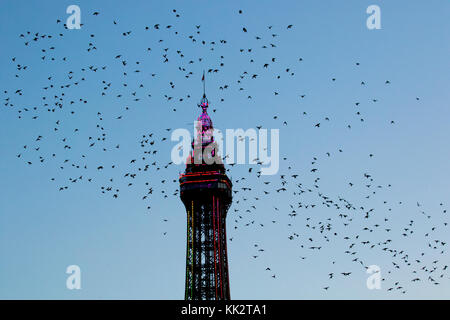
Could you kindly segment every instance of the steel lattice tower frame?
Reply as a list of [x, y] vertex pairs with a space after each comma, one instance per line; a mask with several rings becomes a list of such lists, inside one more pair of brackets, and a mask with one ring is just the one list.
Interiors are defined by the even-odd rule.
[[203, 111], [197, 121], [197, 138], [193, 140], [191, 152], [187, 160], [185, 173], [180, 176], [180, 196], [185, 206], [187, 214], [186, 278], [185, 293], [185, 300], [230, 300], [230, 293], [226, 233], [226, 218], [228, 209], [232, 201], [232, 184], [225, 172], [225, 168], [217, 151], [217, 145], [214, 140], [212, 122], [207, 113], [208, 101], [204, 93], [200, 106]]

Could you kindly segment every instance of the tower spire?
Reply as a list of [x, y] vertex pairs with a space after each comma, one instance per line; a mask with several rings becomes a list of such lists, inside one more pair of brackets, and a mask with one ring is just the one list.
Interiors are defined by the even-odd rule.
[[203, 71], [202, 81], [203, 83], [203, 96], [199, 105], [199, 108], [200, 106], [205, 114], [207, 107], [208, 109], [209, 102], [208, 104], [208, 99], [206, 98], [205, 83], [205, 72]]
[[203, 69], [202, 83], [203, 81], [203, 97], [206, 98], [205, 83], [205, 72]]

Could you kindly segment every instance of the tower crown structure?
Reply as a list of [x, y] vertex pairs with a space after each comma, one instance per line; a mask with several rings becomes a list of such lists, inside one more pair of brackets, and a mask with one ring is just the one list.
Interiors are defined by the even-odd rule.
[[214, 129], [213, 127], [213, 123], [210, 117], [207, 112], [207, 109], [209, 105], [208, 99], [206, 98], [206, 94], [204, 94], [199, 105], [198, 106], [202, 108], [202, 113], [197, 119], [197, 123], [196, 127], [197, 133], [197, 139], [201, 139], [203, 145], [207, 145], [214, 141], [213, 133]]
[[198, 117], [196, 126], [197, 136], [192, 142], [192, 149], [186, 163], [185, 172], [179, 177], [180, 187], [180, 196], [185, 206], [187, 214], [186, 278], [185, 287], [185, 300], [225, 300], [230, 299], [230, 294], [226, 234], [226, 217], [228, 209], [232, 201], [232, 181], [226, 176], [225, 168], [217, 151], [218, 148], [213, 135], [213, 123], [207, 112], [209, 102], [204, 93], [199, 105], [202, 109], [202, 114]]

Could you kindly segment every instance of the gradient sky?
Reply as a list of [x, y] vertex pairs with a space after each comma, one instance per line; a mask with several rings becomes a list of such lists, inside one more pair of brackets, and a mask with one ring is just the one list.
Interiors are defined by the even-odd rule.
[[[412, 283], [414, 270], [435, 264], [441, 269], [450, 262], [447, 250], [443, 255], [427, 247], [434, 239], [449, 241], [449, 229], [444, 227], [449, 198], [450, 78], [450, 5], [449, 1], [146, 1], [6, 1], [0, 1], [0, 28], [2, 32], [0, 86], [0, 299], [184, 299], [186, 216], [182, 202], [173, 194], [178, 185], [172, 182], [184, 169], [183, 165], [138, 173], [131, 187], [123, 176], [150, 162], [139, 161], [133, 168], [129, 160], [142, 157], [141, 136], [153, 132], [159, 154], [154, 159], [163, 166], [170, 162], [170, 129], [190, 128], [200, 112], [196, 105], [202, 95], [201, 72], [216, 67], [222, 59], [225, 65], [219, 72], [207, 75], [207, 94], [211, 104], [210, 114], [216, 128], [280, 128], [281, 167], [278, 176], [257, 178], [248, 172], [249, 165], [235, 165], [229, 172], [235, 188], [252, 187], [242, 202], [242, 191], [236, 195], [227, 218], [228, 247], [231, 299], [333, 299], [450, 298], [450, 280], [447, 272], [436, 286], [421, 273], [422, 281]], [[42, 110], [43, 86], [69, 83], [65, 74], [70, 70], [87, 78], [78, 88], [56, 89], [46, 95], [65, 93], [65, 100], [87, 99], [88, 104], [77, 103], [52, 113]], [[358, 210], [351, 224], [345, 228], [338, 218], [338, 210], [322, 206], [317, 191], [334, 199], [345, 197], [357, 207], [376, 208], [370, 219], [364, 219]], [[367, 290], [365, 269], [344, 251], [355, 241], [357, 256], [367, 265], [381, 266], [382, 290]], [[376, 243], [392, 239], [391, 246], [409, 253], [410, 260], [421, 259], [424, 263], [407, 266], [378, 247], [371, 249], [359, 243], [364, 239]], [[79, 30], [65, 30], [56, 20], [67, 20], [66, 7], [72, 4], [80, 5], [83, 27]], [[307, 216], [312, 226], [332, 217], [338, 235], [327, 243], [317, 230], [305, 227]], [[65, 268], [74, 264], [81, 267], [82, 290], [67, 290]], [[382, 30], [368, 30], [366, 8], [372, 4], [380, 5]], [[90, 149], [88, 136], [99, 136], [97, 112], [101, 112], [107, 140]], [[55, 36], [26, 46], [19, 35], [28, 31]], [[298, 174], [296, 181], [289, 179], [288, 192], [274, 192], [280, 185], [280, 174]], [[102, 194], [100, 186], [108, 186], [110, 177], [121, 191], [117, 200], [110, 193]], [[287, 216], [299, 201], [318, 204], [314, 209], [299, 209], [297, 218]], [[141, 199], [147, 190], [146, 181], [154, 188], [150, 213]], [[128, 62], [127, 89], [122, 86], [124, 68], [115, 56], [121, 54]], [[298, 197], [292, 194], [298, 182], [315, 191]], [[393, 230], [388, 234], [380, 230], [369, 232], [362, 229], [378, 223]], [[80, 73], [81, 68], [108, 66], [104, 71]], [[260, 76], [236, 83], [243, 71]], [[178, 97], [192, 96], [182, 102], [168, 102], [164, 95]], [[398, 281], [408, 292], [386, 291]], [[414, 234], [407, 237], [401, 235], [412, 219]], [[310, 236], [321, 250], [307, 250]], [[113, 83], [105, 96], [101, 96], [104, 81]], [[18, 110], [38, 106], [40, 111], [23, 112], [20, 120]], [[214, 51], [199, 41], [217, 41]], [[363, 173], [370, 173], [374, 180], [370, 189]], [[169, 63], [163, 63], [163, 48], [168, 48]], [[83, 174], [85, 180], [73, 183], [67, 180]], [[71, 163], [89, 166], [85, 171], [71, 167]], [[266, 69], [262, 66], [274, 56], [277, 60]], [[262, 44], [276, 43], [276, 48], [261, 49]], [[17, 71], [16, 64], [28, 65], [27, 71]], [[141, 101], [133, 101], [132, 92], [137, 91]], [[320, 177], [319, 190], [314, 187], [314, 178]], [[58, 119], [62, 123], [58, 132], [53, 130]], [[98, 49], [88, 53], [89, 41]], [[196, 44], [186, 37], [191, 34], [199, 40]], [[186, 58], [180, 59], [175, 50], [182, 50]], [[299, 239], [287, 239], [294, 232], [300, 235]], [[14, 106], [3, 106], [9, 96]], [[240, 53], [240, 49], [252, 48], [252, 53]], [[38, 134], [44, 137], [39, 144], [35, 141]], [[327, 279], [330, 272], [336, 273], [335, 279]], [[171, 9], [176, 9], [181, 17], [177, 19]], [[289, 68], [296, 75], [290, 76], [284, 69]], [[320, 168], [316, 174], [310, 173], [312, 167]], [[263, 190], [271, 190], [270, 196], [263, 196]], [[95, 169], [102, 164], [106, 168], [101, 172]], [[13, 94], [21, 87], [24, 95]], [[393, 261], [400, 264], [400, 269], [393, 268]], [[151, 27], [159, 22], [161, 31]], [[258, 209], [245, 212], [253, 204]], [[340, 272], [353, 272], [348, 278]], [[378, 194], [366, 198], [374, 189]], [[227, 91], [218, 87], [229, 84]], [[65, 159], [71, 160], [60, 170]], [[247, 181], [235, 183], [242, 176]], [[272, 181], [269, 188], [262, 181]]]

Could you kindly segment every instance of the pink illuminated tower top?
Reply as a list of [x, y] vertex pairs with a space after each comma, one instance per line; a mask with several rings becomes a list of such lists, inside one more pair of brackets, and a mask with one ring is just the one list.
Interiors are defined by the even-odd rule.
[[203, 145], [208, 145], [214, 141], [213, 132], [214, 130], [212, 121], [207, 112], [207, 109], [209, 105], [208, 100], [206, 97], [205, 93], [204, 93], [200, 103], [198, 106], [202, 108], [202, 113], [197, 119], [196, 129], [197, 131], [197, 142]]
[[205, 93], [205, 79], [204, 74], [202, 79], [204, 86], [204, 90], [202, 98], [198, 106], [202, 111], [196, 122], [195, 128], [196, 132], [196, 136], [192, 141], [192, 149], [186, 161], [186, 171], [198, 171], [205, 170], [200, 166], [206, 165], [205, 160], [206, 158], [214, 161], [209, 162], [210, 168], [215, 168], [220, 171], [225, 171], [222, 160], [220, 157], [218, 150], [218, 146], [215, 141], [214, 136], [214, 130], [213, 123], [207, 111], [209, 103]]

